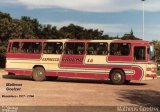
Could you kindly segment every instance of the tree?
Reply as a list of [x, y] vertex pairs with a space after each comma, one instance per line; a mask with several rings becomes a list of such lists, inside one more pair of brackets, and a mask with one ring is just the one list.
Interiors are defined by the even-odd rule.
[[153, 40], [152, 42], [154, 46], [155, 52], [155, 56], [156, 60], [160, 60], [160, 41], [156, 40]]
[[1, 12], [0, 13], [0, 20], [3, 19], [7, 19], [11, 20], [12, 19], [10, 15], [10, 14], [5, 13]]
[[40, 38], [43, 39], [41, 38], [46, 39], [58, 39], [58, 35], [59, 35], [58, 31], [56, 27], [48, 24], [49, 25], [44, 25], [42, 28], [42, 30]]
[[132, 29], [131, 28], [131, 32], [129, 33], [123, 34], [125, 35], [121, 38], [124, 40], [140, 40], [140, 39], [135, 37]]

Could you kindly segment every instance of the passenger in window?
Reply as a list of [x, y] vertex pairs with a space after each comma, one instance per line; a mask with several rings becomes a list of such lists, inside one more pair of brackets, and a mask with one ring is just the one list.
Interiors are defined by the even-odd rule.
[[62, 46], [61, 45], [57, 45], [56, 48], [55, 54], [56, 53], [57, 54], [61, 54], [62, 52]]
[[33, 47], [30, 43], [28, 50], [29, 53], [34, 53]]
[[117, 44], [111, 44], [114, 46], [111, 46], [111, 55], [116, 55], [117, 56], [121, 55], [120, 49], [118, 47], [120, 46]]
[[93, 46], [88, 46], [87, 53], [89, 55], [95, 54], [93, 53], [94, 49]]
[[108, 53], [108, 45], [106, 43], [104, 47], [103, 55], [107, 55]]
[[121, 50], [122, 52], [122, 45], [118, 44], [118, 47], [116, 49], [115, 55], [120, 56], [122, 55]]
[[68, 44], [66, 44], [65, 54], [73, 54], [73, 50], [72, 50], [70, 45]]
[[43, 45], [43, 53], [47, 54], [47, 46], [46, 48], [47, 44], [45, 42]]
[[17, 52], [17, 48], [16, 47], [12, 47], [12, 51], [10, 52], [15, 53]]
[[77, 49], [78, 54], [84, 54], [84, 46], [78, 46]]
[[26, 53], [25, 44], [23, 43], [21, 43], [21, 53]]
[[33, 51], [35, 54], [39, 54], [41, 51], [41, 44], [39, 43], [33, 43]]
[[104, 55], [106, 50], [105, 47], [106, 46], [98, 46], [100, 47], [96, 47], [98, 48], [97, 53], [97, 55]]
[[16, 42], [14, 43], [13, 44], [12, 51], [10, 52], [14, 53], [18, 53], [20, 49], [19, 50], [20, 46], [20, 43]]
[[121, 51], [122, 55], [126, 56], [129, 55], [129, 50], [128, 46], [123, 46]]
[[60, 50], [58, 50], [60, 49], [56, 50], [56, 54], [60, 54]]

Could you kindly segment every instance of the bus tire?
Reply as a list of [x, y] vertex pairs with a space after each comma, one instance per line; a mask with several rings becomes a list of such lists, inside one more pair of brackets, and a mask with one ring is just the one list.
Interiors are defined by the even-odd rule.
[[32, 76], [33, 80], [38, 81], [45, 81], [46, 79], [45, 72], [44, 68], [40, 67], [37, 67], [33, 69]]
[[113, 84], [117, 85], [121, 85], [125, 83], [125, 75], [123, 71], [122, 70], [116, 69], [117, 70], [113, 70], [110, 75], [110, 79], [112, 83]]

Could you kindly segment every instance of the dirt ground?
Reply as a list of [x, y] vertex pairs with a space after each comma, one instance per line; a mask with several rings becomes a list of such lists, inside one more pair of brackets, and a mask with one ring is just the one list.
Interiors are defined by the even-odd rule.
[[[113, 85], [108, 81], [92, 80], [72, 79], [68, 79], [60, 78], [56, 81], [52, 81], [36, 82], [31, 80], [27, 77], [17, 76], [7, 76], [7, 72], [6, 74], [3, 70], [0, 70], [0, 98], [0, 105], [17, 106], [72, 106], [138, 106], [159, 106], [160, 108], [160, 78], [156, 79], [157, 80], [152, 80], [140, 82], [132, 82], [128, 85]], [[21, 86], [7, 86], [7, 83], [21, 84]], [[20, 88], [20, 90], [18, 91], [12, 90], [14, 91], [8, 90], [8, 88], [12, 89], [13, 88]], [[5, 96], [10, 96], [12, 95], [12, 97], [7, 97]]]

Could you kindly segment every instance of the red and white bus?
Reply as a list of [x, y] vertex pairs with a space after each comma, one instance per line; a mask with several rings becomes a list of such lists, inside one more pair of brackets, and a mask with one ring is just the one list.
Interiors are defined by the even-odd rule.
[[22, 39], [18, 39], [16, 40], [9, 40], [9, 42], [6, 57], [6, 71], [10, 74], [30, 76], [37, 81], [42, 81], [47, 79], [47, 77], [52, 77], [56, 79], [59, 77], [77, 78], [98, 79], [106, 80], [110, 79], [113, 84], [122, 84], [130, 82], [132, 80], [145, 80], [157, 78], [156, 72], [157, 70], [157, 65], [154, 60], [155, 55], [153, 46], [150, 42], [141, 40], [72, 40], [68, 39], [56, 40], [44, 40]]

